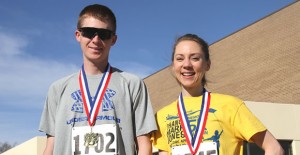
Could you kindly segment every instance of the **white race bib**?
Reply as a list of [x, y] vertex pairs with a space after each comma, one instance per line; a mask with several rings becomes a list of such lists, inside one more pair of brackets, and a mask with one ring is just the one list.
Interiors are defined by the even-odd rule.
[[117, 154], [117, 142], [116, 125], [114, 124], [104, 124], [102, 125], [96, 125], [92, 127], [92, 131], [90, 126], [74, 127], [72, 130], [72, 151], [74, 155], [100, 155], [98, 154], [105, 155], [112, 155]]
[[[195, 154], [198, 155], [218, 155], [217, 152], [217, 144], [214, 142], [203, 142], [200, 144], [200, 148], [199, 148], [197, 153]], [[178, 146], [172, 147], [172, 155], [191, 155], [190, 151], [188, 147], [188, 145], [181, 145], [183, 146]]]

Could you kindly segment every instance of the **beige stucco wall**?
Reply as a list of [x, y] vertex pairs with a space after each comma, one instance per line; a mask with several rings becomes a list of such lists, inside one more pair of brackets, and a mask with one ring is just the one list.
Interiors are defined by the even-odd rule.
[[300, 155], [300, 104], [293, 104], [273, 103], [259, 102], [245, 101], [246, 104], [249, 108], [263, 123], [268, 129], [276, 138], [276, 139], [283, 140], [292, 140], [292, 151], [293, 155]]
[[39, 136], [31, 139], [3, 153], [0, 155], [42, 155], [43, 153], [43, 151], [46, 145], [46, 137], [43, 137]]
[[300, 140], [300, 105], [298, 104], [294, 104], [278, 103], [274, 104], [274, 103], [259, 102], [245, 101], [246, 104], [249, 108], [265, 125], [273, 134], [277, 139], [289, 139]]

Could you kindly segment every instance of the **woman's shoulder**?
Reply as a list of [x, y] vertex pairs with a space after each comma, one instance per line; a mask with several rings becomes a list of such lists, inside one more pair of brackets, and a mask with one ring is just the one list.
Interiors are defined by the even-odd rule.
[[217, 98], [229, 100], [241, 100], [241, 99], [235, 96], [226, 94], [218, 93], [213, 93], [212, 91], [211, 96], [214, 96], [212, 97]]
[[158, 115], [162, 115], [168, 113], [169, 113], [175, 109], [177, 110], [177, 100], [176, 100], [171, 103], [165, 106], [159, 110], [157, 112]]
[[226, 94], [215, 93], [211, 93], [211, 102], [214, 103], [221, 105], [226, 105], [239, 106], [244, 103], [241, 99], [235, 96], [230, 95]]

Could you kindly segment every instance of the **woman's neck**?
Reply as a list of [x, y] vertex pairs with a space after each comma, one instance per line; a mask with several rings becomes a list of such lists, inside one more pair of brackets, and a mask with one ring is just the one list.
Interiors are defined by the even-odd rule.
[[203, 93], [203, 89], [204, 89], [202, 85], [201, 87], [193, 88], [186, 88], [182, 87], [182, 95], [188, 97], [194, 97], [201, 96]]

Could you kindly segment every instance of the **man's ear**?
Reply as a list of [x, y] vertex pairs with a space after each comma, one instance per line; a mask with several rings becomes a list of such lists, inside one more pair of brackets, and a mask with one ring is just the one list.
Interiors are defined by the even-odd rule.
[[117, 35], [114, 35], [112, 39], [112, 45], [114, 45], [117, 41]]
[[80, 41], [80, 35], [81, 35], [79, 31], [77, 29], [75, 32], [75, 37], [78, 42]]

